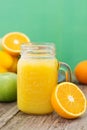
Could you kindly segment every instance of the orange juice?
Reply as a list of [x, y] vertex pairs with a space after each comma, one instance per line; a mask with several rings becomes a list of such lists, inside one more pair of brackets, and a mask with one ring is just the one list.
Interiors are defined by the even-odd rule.
[[23, 52], [23, 53], [18, 63], [18, 72], [17, 70], [18, 75], [17, 88], [18, 88], [17, 99], [18, 108], [22, 111], [26, 113], [41, 114], [45, 114], [49, 113], [53, 111], [53, 108], [51, 104], [51, 96], [53, 88], [55, 87], [57, 83], [58, 73], [58, 64], [53, 52], [52, 54], [50, 53], [54, 51], [53, 50], [53, 48], [48, 48], [48, 46], [44, 47], [45, 46], [37, 46], [39, 47], [34, 46], [33, 48], [29, 47], [28, 49], [24, 49]]
[[27, 61], [26, 59], [23, 59], [19, 61], [18, 66], [18, 105], [19, 109], [23, 111], [24, 112], [28, 113], [43, 114], [49, 113], [53, 111], [53, 109], [51, 103], [51, 94], [54, 87], [56, 86], [57, 82], [57, 63], [55, 59], [44, 60], [40, 59], [41, 60], [35, 60], [35, 59]]

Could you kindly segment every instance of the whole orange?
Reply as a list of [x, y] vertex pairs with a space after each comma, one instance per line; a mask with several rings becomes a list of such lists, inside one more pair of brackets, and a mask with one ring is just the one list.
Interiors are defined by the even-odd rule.
[[87, 60], [83, 61], [82, 61], [76, 65], [75, 69], [74, 73], [75, 71], [75, 75], [77, 79], [80, 83], [87, 84]]
[[18, 73], [17, 72], [17, 67], [18, 59], [20, 58], [16, 57], [13, 56], [12, 59], [13, 57], [13, 63], [8, 70], [10, 72]]

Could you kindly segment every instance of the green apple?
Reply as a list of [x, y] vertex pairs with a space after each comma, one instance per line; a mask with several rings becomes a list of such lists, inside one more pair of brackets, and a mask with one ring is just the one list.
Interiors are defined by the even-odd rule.
[[10, 72], [6, 72], [4, 73], [0, 73], [0, 101], [3, 102], [9, 102], [16, 101], [17, 97], [17, 74]]

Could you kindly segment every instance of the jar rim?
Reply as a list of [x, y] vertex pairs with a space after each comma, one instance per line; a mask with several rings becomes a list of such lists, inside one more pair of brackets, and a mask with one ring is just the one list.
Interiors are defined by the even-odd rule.
[[[47, 42], [41, 43], [39, 44], [35, 42], [36, 43], [26, 44], [22, 44], [21, 47], [21, 55], [24, 54], [28, 54], [26, 53], [31, 54], [33, 54], [33, 58], [35, 56], [36, 57], [35, 53], [36, 55], [37, 53], [39, 57], [42, 57], [42, 53], [44, 57], [45, 56], [45, 57], [48, 56], [55, 56], [55, 45], [56, 44]], [[46, 55], [46, 54], [47, 54], [48, 55]], [[44, 54], [45, 54], [45, 55], [44, 55]]]
[[[28, 46], [31, 47], [31, 46], [51, 46], [55, 48], [55, 43], [52, 42], [28, 42], [28, 43], [25, 43], [21, 45], [21, 47], [28, 47]], [[29, 44], [28, 44], [29, 43]]]

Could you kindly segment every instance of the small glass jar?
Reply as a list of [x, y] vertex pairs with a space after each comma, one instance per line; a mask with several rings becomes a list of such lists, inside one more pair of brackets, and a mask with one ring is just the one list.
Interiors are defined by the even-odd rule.
[[21, 56], [21, 57], [18, 62], [17, 75], [18, 75], [17, 84], [17, 103], [19, 110], [20, 110], [26, 113], [39, 114], [45, 114], [53, 112], [53, 108], [51, 104], [51, 95], [53, 90], [56, 86], [58, 82], [58, 71], [60, 67], [65, 68], [69, 75], [69, 81], [71, 76], [69, 68], [65, 63], [59, 63], [56, 58], [55, 55], [55, 45], [53, 44], [33, 44], [31, 45], [22, 45]]

